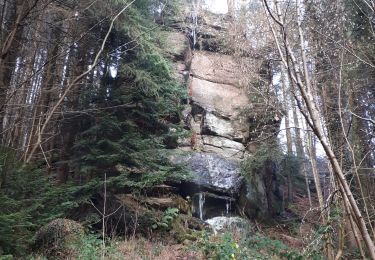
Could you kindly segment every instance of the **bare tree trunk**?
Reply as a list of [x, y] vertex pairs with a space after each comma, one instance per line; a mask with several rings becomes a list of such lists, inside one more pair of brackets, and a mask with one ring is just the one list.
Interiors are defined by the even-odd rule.
[[[58, 165], [57, 170], [57, 181], [60, 185], [67, 182], [69, 176], [70, 166], [68, 161], [70, 157], [76, 134], [78, 130], [80, 117], [76, 117], [78, 116], [73, 114], [69, 114], [65, 116], [61, 123], [60, 132], [60, 140], [61, 145], [60, 154], [60, 159], [62, 162]], [[82, 46], [75, 51], [78, 53], [77, 57], [72, 57], [71, 60], [73, 60], [71, 67], [74, 68], [74, 71], [67, 69], [66, 74], [66, 80], [71, 73], [73, 77], [75, 77], [81, 74], [85, 71], [85, 67], [88, 62], [84, 50], [86, 46]], [[65, 106], [69, 109], [73, 111], [78, 109], [79, 98], [79, 93], [73, 90], [71, 94], [70, 102]], [[83, 83], [82, 80], [78, 85]], [[65, 66], [68, 67], [68, 64]]]
[[[292, 135], [291, 134], [289, 116], [289, 112], [290, 108], [289, 103], [289, 95], [287, 92], [287, 88], [285, 75], [285, 71], [282, 67], [281, 72], [282, 85], [283, 97], [283, 102], [285, 114], [285, 127], [287, 143], [287, 152], [288, 158], [293, 155]], [[293, 194], [292, 171], [287, 171], [288, 192], [288, 197], [287, 201], [288, 203], [293, 201]]]
[[281, 71], [282, 75], [281, 74], [282, 83], [283, 99], [283, 103], [285, 114], [284, 116], [285, 120], [285, 126], [287, 145], [287, 153], [289, 154], [293, 154], [292, 137], [290, 129], [289, 113], [290, 109], [289, 94], [287, 91], [285, 71], [282, 67]]
[[[351, 155], [351, 160], [353, 167], [352, 171], [353, 171], [356, 178], [356, 186], [358, 190], [357, 193], [360, 195], [364, 210], [366, 214], [367, 220], [374, 238], [375, 236], [375, 231], [372, 224], [370, 214], [369, 215], [368, 199], [370, 196], [362, 182], [366, 183], [366, 175], [360, 170], [360, 166], [361, 162], [365, 159], [365, 155], [362, 154], [363, 145], [361, 143], [361, 139], [359, 131], [359, 123], [357, 118], [352, 119], [351, 125], [352, 133], [351, 143], [347, 135], [342, 114], [343, 114], [341, 103], [342, 75], [342, 65], [341, 63], [339, 75], [340, 73], [339, 88], [339, 103], [338, 103], [340, 123], [344, 138]], [[355, 104], [355, 97], [353, 97], [353, 90], [351, 90], [349, 94], [349, 108], [354, 110]]]
[[[323, 211], [324, 207], [324, 199], [321, 185], [319, 173], [317, 167], [316, 148], [314, 139], [313, 134], [309, 131], [307, 135], [308, 135], [308, 149], [312, 171], [313, 174], [316, 191], [318, 198], [319, 206], [321, 211]], [[323, 214], [323, 218], [325, 219], [325, 217]]]
[[[366, 258], [365, 255], [362, 245], [362, 243], [358, 234], [358, 230], [357, 226], [354, 222], [351, 211], [349, 208], [348, 202], [344, 200], [345, 212], [350, 225], [346, 228], [349, 230], [347, 231], [347, 235], [349, 238], [349, 243], [352, 243], [352, 246], [355, 244], [359, 250], [362, 257], [364, 259]], [[354, 242], [350, 240], [354, 237]]]
[[[297, 111], [297, 104], [295, 104], [295, 100], [293, 100], [292, 104], [293, 117], [295, 129], [295, 142], [296, 146], [297, 156], [298, 159], [301, 164], [300, 173], [301, 171], [303, 175], [305, 180], [306, 189], [309, 201], [310, 207], [312, 207], [312, 202], [310, 190], [309, 186], [309, 182], [307, 173], [307, 169], [305, 155], [305, 151], [301, 136], [301, 127], [299, 127], [303, 124], [300, 124]], [[294, 87], [292, 82], [292, 87], [291, 89], [293, 93], [294, 91]]]
[[[340, 186], [339, 186], [345, 199], [348, 199], [351, 211], [353, 212], [353, 216], [370, 255], [371, 259], [375, 259], [375, 247], [367, 229], [367, 227], [360, 210], [338, 161], [336, 156], [324, 134], [321, 118], [318, 110], [313, 98], [309, 78], [307, 74], [307, 62], [305, 54], [304, 47], [300, 45], [301, 49], [303, 68], [305, 82], [304, 83], [301, 77], [301, 72], [296, 58], [292, 48], [287, 38], [286, 28], [283, 23], [283, 18], [281, 14], [281, 10], [279, 5], [279, 1], [274, 1], [277, 13], [277, 17], [275, 17], [266, 0], [263, 0], [268, 13], [279, 26], [280, 28], [286, 55], [280, 52], [284, 65], [288, 70], [290, 76], [297, 86], [302, 98], [301, 101], [295, 94], [295, 99], [299, 101], [299, 109], [314, 132], [317, 138], [320, 142], [331, 164], [335, 176]], [[302, 43], [304, 42], [302, 29], [299, 22], [298, 24], [298, 32]], [[274, 38], [278, 45], [278, 38]], [[281, 51], [280, 45], [278, 48]]]

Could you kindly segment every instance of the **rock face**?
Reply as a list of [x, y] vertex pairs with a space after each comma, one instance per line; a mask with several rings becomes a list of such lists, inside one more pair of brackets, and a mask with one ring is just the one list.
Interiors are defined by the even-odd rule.
[[268, 159], [257, 173], [252, 175], [250, 179], [245, 182], [242, 186], [238, 203], [241, 212], [250, 218], [266, 219], [281, 211], [282, 202], [282, 197], [279, 191], [279, 186], [277, 178], [277, 171], [275, 163]]
[[202, 136], [203, 145], [202, 150], [206, 152], [208, 152], [220, 154], [226, 158], [243, 158], [245, 148], [242, 144], [225, 138], [213, 136]]
[[241, 78], [240, 72], [241, 70], [239, 64], [235, 62], [234, 58], [232, 56], [215, 53], [204, 51], [195, 51], [194, 56], [192, 60], [190, 73], [196, 78], [200, 78], [211, 82], [230, 85], [233, 85], [237, 87], [241, 86], [240, 78]]
[[201, 107], [206, 111], [211, 112], [215, 112], [221, 116], [234, 119], [238, 115], [241, 110], [246, 108], [250, 103], [247, 97], [245, 92], [231, 85], [212, 82], [204, 79], [192, 76], [190, 86], [191, 101]]
[[[238, 194], [243, 181], [240, 175], [240, 160], [244, 158], [246, 151], [246, 145], [250, 132], [249, 115], [244, 112], [252, 106], [244, 88], [241, 88], [239, 78], [239, 66], [232, 56], [204, 51], [194, 51], [192, 56], [188, 84], [190, 99], [190, 107], [186, 111], [186, 124], [192, 133], [190, 148], [191, 154], [182, 159], [193, 172], [195, 184], [207, 190], [228, 194]], [[186, 140], [180, 144], [186, 147]]]
[[[257, 138], [257, 131], [261, 132], [265, 129], [277, 129], [280, 119], [275, 119], [274, 112], [266, 112], [261, 103], [253, 104], [254, 97], [249, 94], [248, 82], [243, 80], [247, 68], [251, 66], [252, 59], [240, 60], [231, 55], [220, 53], [218, 48], [224, 35], [229, 33], [229, 20], [223, 15], [206, 14], [201, 17], [195, 13], [191, 18], [192, 23], [188, 28], [190, 32], [190, 45], [173, 31], [168, 38], [171, 49], [170, 54], [174, 57], [176, 74], [182, 83], [186, 83], [188, 87], [189, 103], [183, 114], [184, 119], [183, 126], [191, 132], [190, 138], [180, 139], [178, 149], [188, 152], [182, 155], [176, 153], [172, 160], [176, 163], [183, 163], [190, 169], [193, 175], [193, 180], [185, 190], [185, 194], [192, 198], [196, 216], [204, 219], [215, 216], [212, 205], [217, 204], [217, 216], [229, 214], [225, 206], [227, 201], [242, 207], [242, 213], [251, 217], [262, 217], [274, 213], [271, 204], [276, 200], [271, 186], [267, 183], [266, 172], [261, 172], [250, 181], [246, 181], [240, 174], [240, 162], [250, 156], [255, 147], [248, 142]], [[259, 123], [256, 117], [271, 118], [267, 123]], [[207, 195], [203, 200], [202, 193]], [[211, 192], [209, 196], [204, 192]], [[270, 178], [272, 184], [274, 179]]]
[[213, 190], [218, 192], [230, 194], [233, 193], [238, 193], [240, 189], [242, 183], [242, 179], [240, 175], [238, 162], [224, 158], [215, 153], [193, 152], [183, 158], [183, 159], [194, 174], [194, 183], [202, 188], [206, 188], [209, 190]]

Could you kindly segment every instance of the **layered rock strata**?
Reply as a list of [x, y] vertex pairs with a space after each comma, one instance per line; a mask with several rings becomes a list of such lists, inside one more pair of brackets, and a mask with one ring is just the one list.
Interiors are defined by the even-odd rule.
[[[279, 128], [279, 119], [273, 119], [274, 115], [270, 114], [258, 106], [257, 111], [254, 111], [254, 106], [245, 81], [243, 68], [247, 66], [242, 59], [241, 62], [232, 55], [217, 52], [217, 49], [210, 47], [218, 45], [223, 33], [227, 33], [228, 23], [225, 19], [215, 19], [211, 14], [210, 19], [215, 22], [215, 26], [210, 26], [210, 21], [206, 21], [201, 17], [197, 17], [201, 23], [199, 30], [194, 27], [194, 33], [201, 33], [201, 42], [206, 44], [199, 44], [199, 35], [191, 36], [190, 42], [183, 38], [183, 33], [172, 32], [168, 38], [171, 51], [175, 61], [174, 66], [177, 77], [188, 85], [189, 102], [183, 114], [183, 123], [190, 132], [190, 137], [179, 140], [178, 149], [186, 153], [176, 152], [172, 159], [175, 163], [183, 163], [193, 172], [193, 179], [184, 193], [194, 198], [192, 202], [196, 216], [202, 218], [213, 217], [213, 206], [217, 205], [217, 215], [242, 213], [250, 217], [261, 217], [273, 214], [272, 205], [276, 186], [269, 187], [265, 181], [263, 171], [256, 175], [251, 182], [243, 178], [240, 173], [240, 165], [242, 160], [249, 156], [256, 148], [249, 144], [259, 126], [269, 129]], [[269, 125], [255, 124], [256, 116], [271, 118]], [[223, 205], [227, 205], [230, 200], [230, 208], [223, 211]], [[202, 209], [202, 203], [206, 203], [209, 210]], [[254, 62], [247, 58], [247, 63]], [[202, 199], [206, 196], [213, 199]], [[271, 175], [276, 173], [271, 171]]]

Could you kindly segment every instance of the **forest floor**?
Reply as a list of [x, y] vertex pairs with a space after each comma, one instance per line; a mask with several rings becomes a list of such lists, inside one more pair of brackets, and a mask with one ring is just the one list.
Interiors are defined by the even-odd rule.
[[224, 234], [211, 234], [205, 238], [199, 238], [195, 241], [185, 241], [182, 243], [176, 243], [176, 241], [165, 239], [152, 241], [152, 240], [140, 237], [136, 237], [118, 242], [116, 248], [126, 259], [141, 260], [145, 259], [166, 260], [217, 259], [297, 259], [293, 257], [314, 249], [314, 244], [309, 245], [316, 235], [315, 230], [319, 220], [317, 210], [311, 210], [308, 199], [303, 196], [295, 195], [293, 203], [289, 205], [287, 210], [277, 219], [267, 224], [261, 223], [254, 221], [252, 224], [252, 229], [251, 233], [240, 233], [236, 231], [228, 232]]
[[[45, 251], [27, 259], [47, 259], [42, 256], [51, 256], [52, 252], [55, 259], [120, 259], [143, 260], [177, 260], [210, 259], [214, 260], [281, 259], [325, 259], [321, 257], [322, 234], [316, 231], [320, 228], [319, 215], [316, 206], [310, 207], [309, 200], [303, 195], [295, 194], [293, 202], [289, 204], [281, 215], [265, 224], [254, 220], [245, 228], [233, 228], [216, 234], [207, 226], [200, 230], [190, 230], [188, 234], [181, 225], [176, 224], [183, 220], [183, 215], [177, 216], [173, 225], [172, 221], [167, 228], [153, 231], [146, 237], [136, 233], [123, 237], [115, 236], [111, 239], [106, 238], [105, 247], [102, 238], [99, 234], [86, 234], [79, 244], [75, 244], [71, 247], [59, 248], [61, 244], [57, 243], [56, 246], [47, 247]], [[184, 222], [187, 229], [188, 224]]]

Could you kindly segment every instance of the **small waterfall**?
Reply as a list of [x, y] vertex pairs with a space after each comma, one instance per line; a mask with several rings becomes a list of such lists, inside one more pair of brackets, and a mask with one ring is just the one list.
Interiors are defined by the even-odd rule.
[[199, 193], [199, 217], [202, 221], [203, 219], [203, 212], [205, 200], [205, 194], [203, 193]]
[[229, 214], [229, 212], [231, 205], [231, 201], [230, 200], [226, 200], [226, 216], [230, 215]]
[[192, 47], [194, 51], [195, 47], [195, 46], [197, 42], [197, 36], [198, 18], [198, 11], [197, 13], [199, 3], [195, 3], [194, 1], [193, 6], [193, 7], [190, 17], [191, 15], [191, 23], [192, 21], [191, 30], [191, 34], [193, 41], [193, 45]]

